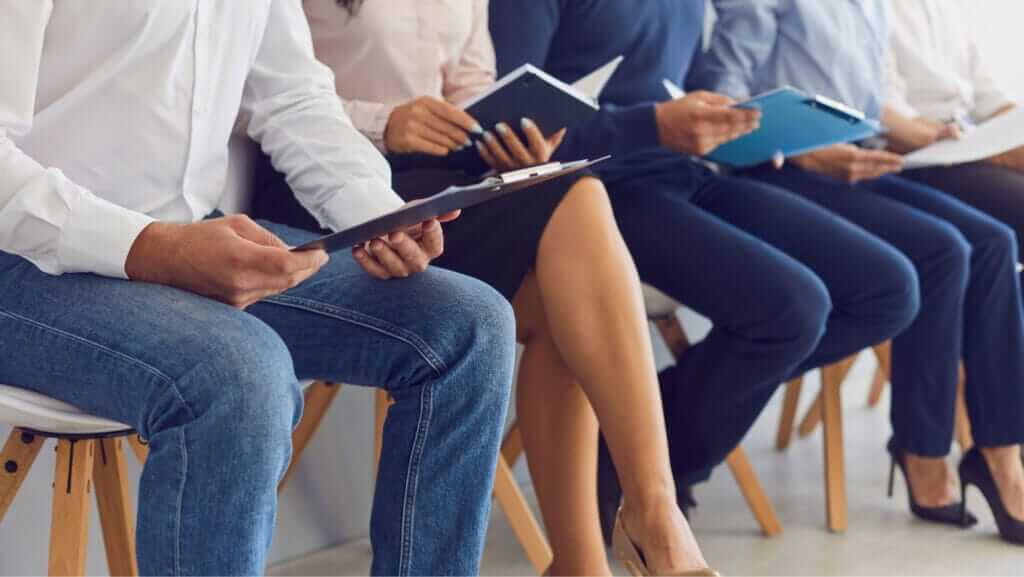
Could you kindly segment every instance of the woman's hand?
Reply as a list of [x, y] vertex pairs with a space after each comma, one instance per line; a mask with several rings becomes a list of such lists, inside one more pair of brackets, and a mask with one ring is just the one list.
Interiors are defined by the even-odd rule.
[[541, 164], [548, 162], [565, 137], [566, 129], [561, 129], [548, 138], [544, 137], [537, 125], [532, 120], [525, 118], [521, 120], [521, 128], [527, 139], [525, 146], [514, 130], [504, 123], [498, 124], [495, 129], [499, 136], [496, 136], [490, 132], [485, 132], [482, 141], [477, 141], [477, 149], [483, 160], [490, 166], [499, 171], [508, 171]]
[[864, 149], [851, 145], [845, 144], [791, 158], [792, 162], [806, 171], [822, 174], [853, 184], [901, 171], [903, 166], [903, 157], [886, 151]]
[[384, 143], [388, 152], [400, 154], [422, 153], [435, 156], [447, 156], [450, 152], [459, 150], [471, 145], [469, 134], [483, 134], [483, 129], [468, 113], [445, 101], [430, 97], [423, 97], [397, 107], [391, 112], [384, 135]]

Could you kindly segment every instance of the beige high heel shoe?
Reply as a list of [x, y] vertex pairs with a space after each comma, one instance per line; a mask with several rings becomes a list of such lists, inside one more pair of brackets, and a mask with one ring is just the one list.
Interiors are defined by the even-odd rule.
[[[625, 529], [620, 509], [616, 516], [613, 532], [613, 552], [617, 559], [623, 564], [633, 577], [648, 577], [652, 574], [646, 563], [642, 554], [629, 536]], [[680, 577], [720, 577], [719, 573], [710, 567], [676, 574]]]

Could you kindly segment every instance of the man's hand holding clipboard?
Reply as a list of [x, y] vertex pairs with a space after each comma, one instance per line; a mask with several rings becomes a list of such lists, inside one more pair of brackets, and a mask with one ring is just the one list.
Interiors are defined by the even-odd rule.
[[455, 220], [461, 210], [564, 176], [584, 170], [608, 157], [592, 161], [580, 161], [568, 163], [550, 163], [493, 176], [473, 185], [460, 187], [451, 187], [433, 196], [408, 203], [400, 209], [343, 231], [328, 235], [292, 249], [296, 251], [321, 250], [328, 252], [351, 249], [356, 259], [371, 275], [382, 279], [408, 276], [423, 269], [443, 251], [443, 236], [440, 223]]

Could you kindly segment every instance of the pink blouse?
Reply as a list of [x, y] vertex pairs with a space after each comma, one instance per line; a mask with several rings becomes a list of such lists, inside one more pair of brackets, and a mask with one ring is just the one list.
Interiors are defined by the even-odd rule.
[[332, 0], [304, 0], [304, 7], [310, 23], [317, 57], [334, 71], [336, 90], [343, 100], [355, 126], [379, 147], [383, 149], [383, 134], [390, 114], [394, 107], [422, 96], [433, 96], [457, 104], [470, 99], [495, 82], [495, 55], [488, 28], [488, 0], [366, 0], [354, 17]]

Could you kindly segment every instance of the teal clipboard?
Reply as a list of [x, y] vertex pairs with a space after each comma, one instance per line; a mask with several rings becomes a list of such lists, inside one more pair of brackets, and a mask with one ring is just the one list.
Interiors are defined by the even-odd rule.
[[864, 114], [843, 104], [821, 96], [811, 96], [793, 88], [786, 87], [766, 93], [736, 105], [741, 108], [756, 108], [762, 111], [760, 129], [719, 147], [705, 157], [710, 161], [737, 168], [751, 167], [768, 162], [780, 154], [791, 157], [839, 144], [860, 141], [882, 133], [880, 123], [866, 118]]

